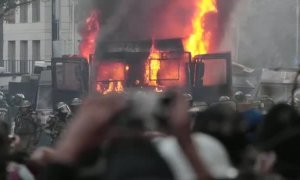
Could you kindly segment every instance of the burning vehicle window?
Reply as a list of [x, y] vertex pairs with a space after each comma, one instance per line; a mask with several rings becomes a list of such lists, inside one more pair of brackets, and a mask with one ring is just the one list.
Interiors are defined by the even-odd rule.
[[57, 84], [57, 88], [61, 90], [68, 90], [75, 91], [80, 90], [82, 85], [81, 73], [81, 68], [80, 64], [74, 63], [57, 63], [56, 66], [56, 72]]
[[155, 61], [160, 66], [159, 69], [155, 69], [155, 67], [150, 66], [150, 75], [151, 81], [156, 80], [179, 80], [180, 76], [180, 62], [177, 60], [163, 60], [159, 61], [157, 60], [151, 60], [150, 64], [153, 64], [154, 62]]
[[221, 59], [217, 59], [213, 60], [211, 59], [209, 60], [203, 60], [204, 66], [203, 87], [204, 86], [211, 86], [222, 85], [226, 84], [227, 77], [226, 66], [226, 60]]
[[99, 64], [98, 72], [97, 81], [102, 81], [100, 82], [107, 81], [124, 81], [125, 79], [125, 67], [124, 63], [118, 62], [103, 62]]
[[130, 67], [129, 66], [125, 66], [125, 64], [120, 62], [101, 62], [98, 67], [97, 84], [97, 91], [103, 94], [107, 94], [111, 92], [123, 92], [124, 90], [125, 73], [125, 69]]

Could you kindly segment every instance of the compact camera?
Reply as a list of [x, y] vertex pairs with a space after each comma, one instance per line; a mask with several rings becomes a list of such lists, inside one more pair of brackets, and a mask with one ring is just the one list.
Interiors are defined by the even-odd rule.
[[175, 98], [175, 93], [171, 91], [160, 93], [149, 92], [141, 91], [134, 91], [127, 94], [126, 99], [127, 103], [127, 107], [118, 116], [115, 121], [118, 126], [134, 130], [152, 131], [164, 129], [168, 129], [168, 122], [170, 114], [170, 109]]

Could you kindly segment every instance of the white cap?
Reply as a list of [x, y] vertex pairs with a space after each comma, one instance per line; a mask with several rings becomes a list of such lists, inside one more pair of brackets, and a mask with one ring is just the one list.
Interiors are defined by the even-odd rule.
[[[237, 177], [238, 173], [237, 169], [232, 166], [230, 162], [229, 157], [223, 145], [219, 141], [212, 137], [208, 135], [200, 133], [192, 135], [193, 141], [199, 156], [203, 162], [207, 170], [213, 178], [222, 179], [229, 178], [233, 178]], [[169, 166], [177, 180], [195, 180], [197, 176], [188, 160], [186, 158], [181, 150], [180, 146], [178, 145], [177, 140], [173, 137], [169, 137], [165, 138], [161, 138], [154, 141], [155, 144], [158, 150], [161, 155], [165, 160]]]

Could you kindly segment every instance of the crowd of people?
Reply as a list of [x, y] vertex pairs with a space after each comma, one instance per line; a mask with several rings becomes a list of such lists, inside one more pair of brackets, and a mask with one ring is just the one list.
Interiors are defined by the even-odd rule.
[[[300, 179], [300, 162], [298, 140], [300, 136], [300, 120], [299, 109], [287, 101], [276, 105], [268, 96], [256, 101], [249, 95], [238, 92], [232, 98], [223, 96], [215, 103], [194, 102], [192, 97], [187, 94], [183, 94], [176, 90], [172, 90], [158, 94], [146, 92], [136, 92], [128, 94], [92, 95], [82, 101], [76, 97], [69, 106], [64, 103], [58, 103], [55, 112], [49, 118], [46, 124], [41, 125], [36, 114], [31, 107], [31, 103], [18, 94], [16, 99], [19, 104], [13, 123], [9, 123], [1, 113], [0, 130], [0, 179], [15, 180], [64, 180], [68, 179], [81, 180], [215, 180], [223, 179], [228, 180], [291, 180]], [[44, 132], [51, 138], [53, 146], [49, 147], [36, 147], [40, 136]], [[28, 131], [23, 132], [25, 126]]]

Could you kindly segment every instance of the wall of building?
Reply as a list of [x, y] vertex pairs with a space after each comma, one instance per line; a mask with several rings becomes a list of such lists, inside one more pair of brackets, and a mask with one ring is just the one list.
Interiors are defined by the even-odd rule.
[[32, 46], [33, 41], [40, 41], [40, 60], [50, 60], [52, 56], [52, 29], [51, 24], [52, 20], [51, 15], [51, 1], [47, 1], [41, 0], [40, 3], [40, 22], [32, 22], [32, 4], [28, 5], [28, 14], [27, 12], [28, 19], [27, 23], [20, 23], [20, 8], [17, 8], [15, 12], [15, 23], [11, 24], [6, 22], [4, 25], [4, 47], [3, 52], [4, 56], [4, 60], [9, 60], [8, 51], [8, 41], [15, 41], [16, 45], [16, 52], [15, 59], [17, 60], [24, 59], [24, 57], [20, 57], [20, 47], [21, 41], [28, 41], [28, 51], [27, 56], [28, 54], [27, 60], [32, 60], [34, 56]]
[[[20, 47], [21, 41], [28, 41], [28, 55], [27, 59], [31, 60], [34, 56], [32, 46], [33, 41], [40, 40], [40, 60], [51, 60], [52, 57], [60, 57], [67, 54], [73, 54], [73, 46], [76, 54], [78, 53], [78, 48], [80, 37], [78, 33], [77, 22], [75, 22], [75, 26], [73, 29], [72, 24], [73, 19], [72, 12], [72, 4], [73, 0], [55, 0], [54, 7], [54, 19], [58, 24], [57, 28], [58, 38], [52, 41], [52, 0], [40, 0], [40, 22], [32, 22], [32, 4], [29, 5], [28, 10], [28, 23], [20, 23], [20, 7], [15, 12], [15, 24], [5, 23], [4, 26], [4, 60], [9, 59], [8, 52], [8, 41], [16, 41], [16, 52], [15, 59], [18, 60], [23, 59], [20, 56]], [[75, 45], [73, 45], [73, 36], [72, 35], [74, 29], [75, 31]], [[75, 5], [78, 3], [75, 1]]]
[[[80, 38], [78, 32], [77, 23], [75, 19], [75, 23], [74, 27], [72, 26], [73, 16], [72, 8], [73, 4], [73, 0], [55, 0], [56, 5], [55, 6], [56, 10], [55, 11], [55, 15], [59, 25], [59, 39], [54, 41], [53, 43], [54, 47], [54, 57], [60, 57], [63, 55], [65, 55], [78, 54], [78, 47], [79, 43], [78, 43]], [[75, 43], [73, 43], [73, 31], [75, 31]], [[75, 6], [79, 2], [75, 0], [74, 0], [74, 4]], [[77, 11], [75, 8], [75, 13], [76, 15]], [[74, 51], [73, 53], [73, 49], [74, 47]]]

